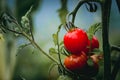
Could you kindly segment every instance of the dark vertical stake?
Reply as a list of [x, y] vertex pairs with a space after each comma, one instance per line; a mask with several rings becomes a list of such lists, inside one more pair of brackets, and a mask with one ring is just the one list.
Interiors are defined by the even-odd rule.
[[111, 0], [103, 0], [102, 7], [102, 30], [103, 42], [103, 46], [104, 60], [104, 80], [111, 80], [111, 57], [110, 52], [109, 37], [109, 22], [110, 16], [111, 4]]

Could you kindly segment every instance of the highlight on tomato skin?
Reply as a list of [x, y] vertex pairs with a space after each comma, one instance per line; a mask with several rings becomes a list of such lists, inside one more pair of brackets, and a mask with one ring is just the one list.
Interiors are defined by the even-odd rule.
[[94, 35], [93, 34], [92, 40], [88, 40], [87, 44], [88, 42], [87, 47], [83, 50], [86, 54], [87, 53], [90, 51], [94, 50], [95, 48], [99, 48], [99, 42], [96, 36]]
[[88, 39], [87, 33], [82, 29], [78, 28], [74, 28], [72, 29], [65, 34], [64, 36], [63, 43], [64, 41], [64, 46], [66, 50], [73, 54], [78, 54], [82, 51], [84, 50], [84, 47], [85, 49], [87, 45]]
[[67, 69], [71, 71], [76, 71], [82, 69], [87, 63], [87, 57], [86, 53], [82, 52], [81, 53], [77, 55], [71, 54], [71, 55], [66, 57], [64, 61], [64, 64]]

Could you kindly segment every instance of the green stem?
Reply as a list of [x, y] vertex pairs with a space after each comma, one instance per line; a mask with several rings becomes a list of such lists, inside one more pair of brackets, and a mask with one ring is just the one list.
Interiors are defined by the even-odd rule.
[[23, 33], [23, 37], [24, 35], [35, 47], [45, 55], [54, 62], [58, 64], [59, 64], [58, 60], [57, 60], [48, 54], [43, 50], [41, 50], [43, 49], [38, 46], [40, 45], [36, 45], [38, 44], [30, 38], [25, 32], [21, 32]]
[[76, 22], [75, 21], [75, 18], [78, 11], [82, 4], [86, 2], [83, 0], [84, 1], [80, 1], [75, 8], [73, 12], [71, 12], [73, 18], [72, 19], [72, 23]]
[[[60, 67], [64, 68], [64, 67], [61, 60], [60, 50], [59, 39], [59, 33], [62, 26], [62, 24], [58, 27], [57, 36], [57, 44], [58, 56], [59, 61], [60, 65]], [[63, 71], [63, 73], [64, 73], [64, 72]]]
[[79, 9], [84, 3], [89, 2], [97, 2], [101, 4], [101, 1], [99, 0], [80, 0], [75, 8], [68, 16], [68, 19], [71, 14], [72, 16], [72, 23], [76, 22], [75, 21], [75, 18], [77, 13]]
[[115, 50], [120, 52], [120, 47], [113, 45], [111, 47], [111, 51]]
[[28, 39], [33, 45], [34, 46], [45, 55], [54, 62], [58, 64], [59, 66], [59, 64], [58, 60], [57, 60], [45, 52], [34, 40], [32, 36], [32, 39], [27, 35], [18, 23], [17, 21], [16, 24], [17, 26], [18, 24], [18, 27], [22, 35]]
[[102, 4], [102, 32], [103, 42], [103, 46], [104, 60], [104, 80], [111, 80], [111, 60], [110, 51], [109, 38], [109, 34], [108, 36], [109, 32], [109, 22], [110, 16], [111, 4], [111, 0], [104, 0], [104, 2]]

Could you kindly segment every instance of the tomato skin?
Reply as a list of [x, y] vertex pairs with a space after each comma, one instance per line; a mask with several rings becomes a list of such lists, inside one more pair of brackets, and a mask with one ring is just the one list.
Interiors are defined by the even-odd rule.
[[[92, 49], [99, 48], [99, 42], [96, 36], [93, 36], [92, 41], [91, 49], [94, 50]], [[90, 44], [90, 43], [89, 42], [89, 44]]]
[[66, 50], [72, 53], [77, 54], [84, 50], [84, 48], [86, 48], [88, 40], [88, 37], [85, 31], [79, 28], [75, 28], [67, 32], [64, 36], [64, 40], [63, 40], [65, 48], [66, 48]]
[[87, 63], [87, 57], [86, 53], [82, 52], [80, 54], [76, 55], [72, 54], [69, 56], [65, 58], [64, 63], [65, 67], [69, 70], [74, 71], [82, 69]]
[[[89, 53], [87, 52], [91, 51], [96, 48], [99, 48], [99, 42], [96, 36], [94, 36], [93, 35], [92, 40], [88, 40], [87, 45], [87, 47], [83, 50], [85, 53]], [[90, 49], [90, 50], [89, 51], [89, 49]]]

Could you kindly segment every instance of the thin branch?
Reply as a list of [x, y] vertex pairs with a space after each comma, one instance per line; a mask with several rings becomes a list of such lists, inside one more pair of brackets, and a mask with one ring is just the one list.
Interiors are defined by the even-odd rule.
[[[63, 25], [60, 25], [58, 30], [57, 33], [57, 45], [58, 49], [57, 47], [58, 52], [58, 56], [60, 64], [60, 65], [63, 69], [64, 67], [61, 60], [60, 50], [59, 39], [59, 33], [60, 27]], [[64, 72], [63, 71], [63, 73], [64, 73]]]
[[14, 33], [20, 34], [24, 36], [26, 38], [31, 42], [31, 45], [32, 43], [34, 47], [35, 47], [45, 55], [50, 59], [56, 63], [59, 64], [59, 62], [54, 58], [48, 54], [40, 47], [39, 46], [36, 42], [27, 35], [22, 28], [21, 25], [19, 25], [17, 21], [15, 23], [18, 27], [21, 33], [18, 32], [10, 29], [6, 28], [5, 29], [10, 31]]
[[54, 58], [48, 54], [40, 47], [39, 46], [36, 42], [31, 39], [25, 32], [22, 32], [23, 36], [27, 38], [33, 45], [35, 47], [45, 55], [50, 59], [55, 62], [55, 63], [59, 65], [59, 62]]
[[34, 42], [34, 36], [33, 35], [32, 28], [29, 24], [30, 28], [30, 32], [33, 40]]
[[23, 35], [22, 34], [22, 33], [16, 31], [6, 28], [6, 30], [7, 30], [14, 33], [19, 34]]
[[115, 50], [120, 52], [120, 47], [113, 45], [111, 47], [111, 51]]
[[[19, 30], [19, 32], [10, 29], [8, 28], [5, 28], [6, 30], [8, 30], [14, 33], [22, 34], [25, 38], [27, 38], [34, 47], [36, 47], [38, 50], [41, 51], [43, 54], [46, 55], [48, 58], [55, 62], [56, 64], [59, 64], [58, 60], [56, 60], [55, 58], [46, 53], [34, 40], [33, 38], [33, 35], [32, 35], [32, 40], [31, 37], [23, 30], [22, 26], [17, 21], [16, 19], [13, 19], [13, 20], [10, 19], [11, 20], [11, 22], [14, 22], [16, 24]], [[32, 6], [27, 13], [25, 14], [26, 17], [28, 17], [29, 13], [31, 12]], [[32, 32], [32, 31], [31, 31]], [[20, 33], [19, 33], [20, 32]]]
[[79, 2], [75, 8], [73, 12], [71, 12], [72, 16], [72, 22], [74, 23], [75, 22], [75, 18], [77, 13], [79, 9], [83, 4], [84, 3], [87, 1], [83, 0]]
[[[3, 28], [5, 31], [5, 29], [9, 31], [17, 34], [21, 34], [22, 36], [22, 33], [12, 30], [8, 28]], [[4, 27], [5, 26], [1, 25], [0, 26]]]
[[84, 3], [89, 2], [99, 2], [97, 3], [101, 4], [101, 1], [99, 0], [80, 0], [75, 8], [72, 12], [67, 15], [67, 19], [68, 21], [71, 14], [72, 16], [72, 23], [76, 22], [75, 21], [75, 18], [77, 13], [79, 9]]

